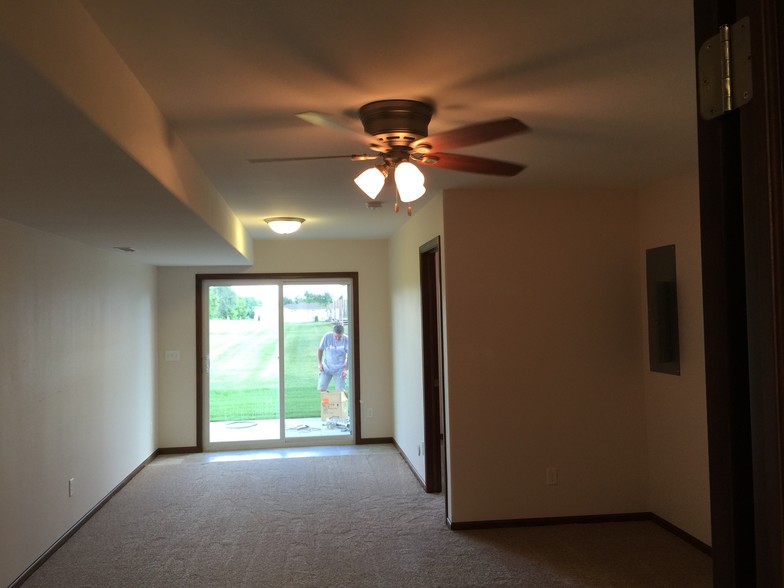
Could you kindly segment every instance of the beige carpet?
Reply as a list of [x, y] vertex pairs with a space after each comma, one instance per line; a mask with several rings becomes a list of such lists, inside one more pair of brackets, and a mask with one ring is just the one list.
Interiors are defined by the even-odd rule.
[[455, 532], [445, 527], [443, 497], [424, 493], [399, 455], [387, 453], [214, 463], [193, 463], [163, 460], [146, 467], [25, 583], [25, 587], [333, 587], [472, 587], [495, 586], [566, 587], [711, 587], [711, 558], [652, 523], [606, 523]]

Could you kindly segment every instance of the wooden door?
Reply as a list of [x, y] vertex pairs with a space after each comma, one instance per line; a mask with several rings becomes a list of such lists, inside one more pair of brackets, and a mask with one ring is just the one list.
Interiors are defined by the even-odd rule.
[[784, 363], [781, 341], [784, 323], [784, 260], [784, 172], [782, 168], [782, 59], [784, 55], [781, 32], [784, 12], [776, 0], [694, 0], [696, 47], [718, 32], [719, 26], [749, 16], [752, 51], [753, 97], [748, 104], [712, 120], [699, 120], [700, 186], [708, 416], [714, 573], [715, 587], [783, 586], [782, 565], [784, 526], [782, 503], [782, 378]]

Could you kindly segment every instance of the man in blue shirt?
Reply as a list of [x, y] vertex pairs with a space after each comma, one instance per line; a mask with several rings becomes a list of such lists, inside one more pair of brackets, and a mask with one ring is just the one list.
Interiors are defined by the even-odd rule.
[[348, 340], [344, 333], [344, 327], [340, 324], [335, 324], [332, 331], [324, 335], [317, 351], [319, 374], [318, 389], [325, 392], [330, 382], [334, 378], [336, 391], [345, 391], [345, 380], [348, 370], [348, 355], [349, 347]]

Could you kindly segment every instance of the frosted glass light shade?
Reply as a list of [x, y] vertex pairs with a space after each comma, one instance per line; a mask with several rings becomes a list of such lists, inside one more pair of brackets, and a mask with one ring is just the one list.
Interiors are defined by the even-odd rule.
[[269, 225], [270, 229], [279, 234], [290, 234], [296, 232], [305, 221], [305, 219], [294, 217], [271, 217], [263, 220]]
[[424, 181], [424, 177], [420, 170], [413, 164], [409, 162], [404, 162], [397, 165], [395, 169], [395, 182], [402, 202], [411, 202], [421, 197], [425, 192]]
[[403, 190], [399, 190], [400, 200], [403, 202], [408, 203], [414, 201], [423, 196], [426, 190], [424, 185], [422, 184], [416, 186], [410, 186]]
[[354, 181], [366, 195], [373, 199], [377, 197], [384, 185], [386, 177], [378, 167], [373, 167], [366, 170], [354, 179]]

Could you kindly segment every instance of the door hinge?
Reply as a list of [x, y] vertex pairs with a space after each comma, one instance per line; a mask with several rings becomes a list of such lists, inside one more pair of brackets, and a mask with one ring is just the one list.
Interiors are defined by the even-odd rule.
[[705, 119], [712, 119], [748, 103], [752, 97], [751, 49], [749, 17], [745, 17], [731, 25], [722, 25], [717, 34], [703, 43], [698, 53], [699, 99], [699, 109], [701, 117]]

